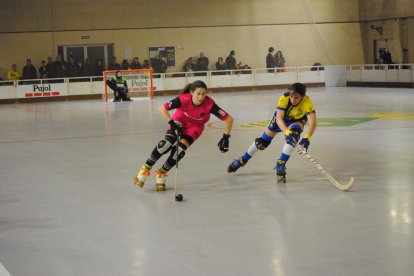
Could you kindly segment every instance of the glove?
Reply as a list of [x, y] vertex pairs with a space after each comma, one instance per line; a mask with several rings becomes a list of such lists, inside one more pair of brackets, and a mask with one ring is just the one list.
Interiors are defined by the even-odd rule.
[[117, 92], [122, 95], [128, 94], [126, 93], [128, 92], [127, 89], [124, 87], [117, 87]]
[[226, 152], [229, 150], [229, 141], [230, 135], [227, 134], [223, 134], [223, 136], [218, 143], [218, 146], [221, 152], [225, 153]]
[[309, 138], [302, 138], [300, 142], [299, 141], [299, 146], [306, 151], [307, 151], [308, 148], [310, 144]]
[[295, 147], [298, 141], [299, 137], [299, 133], [295, 131], [287, 130], [285, 133], [286, 137], [285, 138], [286, 143], [290, 144], [291, 146]]
[[182, 128], [179, 122], [177, 120], [177, 122], [173, 120], [171, 120], [168, 122], [171, 128], [176, 134], [176, 135], [181, 136], [182, 130]]

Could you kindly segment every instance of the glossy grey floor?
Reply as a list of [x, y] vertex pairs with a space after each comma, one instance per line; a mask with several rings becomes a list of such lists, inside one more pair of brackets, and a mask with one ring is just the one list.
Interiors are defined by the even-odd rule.
[[294, 153], [288, 164], [288, 184], [277, 184], [273, 168], [282, 146], [282, 136], [277, 137], [267, 150], [259, 153], [234, 175], [226, 172], [228, 164], [243, 153], [255, 138], [260, 136], [282, 90], [209, 94], [235, 118], [229, 152], [224, 154], [218, 150], [217, 143], [222, 134], [222, 123], [213, 116], [203, 135], [188, 151], [179, 168], [178, 190], [185, 196], [182, 202], [174, 202], [174, 169], [170, 173], [167, 185], [171, 188], [164, 192], [154, 192], [154, 171], [142, 190], [132, 184], [132, 179], [154, 146], [163, 136], [166, 124], [157, 111], [159, 106], [173, 97], [161, 96], [153, 100], [139, 98], [130, 103], [105, 103], [100, 100], [6, 105], [0, 105], [0, 175], [0, 271], [8, 271], [12, 276], [23, 275], [255, 275], [414, 275], [414, 145], [414, 89], [340, 88], [309, 88], [308, 92], [316, 107], [320, 125], [311, 141], [309, 152], [339, 181], [345, 183], [353, 175], [356, 179], [354, 186], [349, 192], [339, 191], [304, 157]]

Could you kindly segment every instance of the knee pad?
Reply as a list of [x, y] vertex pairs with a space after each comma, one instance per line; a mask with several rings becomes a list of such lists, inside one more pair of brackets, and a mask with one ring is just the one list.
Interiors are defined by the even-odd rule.
[[301, 127], [295, 124], [291, 124], [293, 125], [289, 125], [291, 126], [289, 127], [292, 132], [296, 132], [300, 134], [302, 131]]
[[299, 139], [300, 135], [302, 131], [301, 127], [297, 125], [294, 125], [294, 124], [290, 126], [290, 129], [292, 133], [295, 137], [295, 138]]
[[156, 148], [159, 154], [162, 155], [166, 153], [170, 150], [172, 146], [175, 142], [175, 138], [173, 135], [167, 134], [166, 135], [164, 139], [163, 139], [158, 143]]
[[257, 149], [262, 150], [266, 149], [270, 144], [272, 142], [268, 141], [265, 140], [261, 137], [255, 139], [255, 144], [257, 148]]
[[186, 145], [180, 142], [178, 142], [178, 145], [172, 148], [171, 155], [170, 155], [175, 161], [177, 157], [176, 155], [177, 147], [179, 152], [178, 155], [178, 161], [180, 161], [185, 155], [187, 147]]

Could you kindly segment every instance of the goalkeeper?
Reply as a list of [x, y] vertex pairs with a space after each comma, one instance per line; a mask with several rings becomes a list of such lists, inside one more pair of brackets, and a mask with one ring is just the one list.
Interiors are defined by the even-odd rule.
[[272, 118], [261, 137], [257, 138], [240, 158], [233, 161], [228, 168], [229, 173], [237, 171], [241, 166], [245, 166], [248, 161], [257, 151], [266, 149], [270, 144], [275, 135], [280, 132], [285, 133], [285, 141], [282, 152], [275, 166], [277, 179], [278, 183], [286, 183], [286, 164], [293, 150], [297, 144], [306, 123], [309, 118], [309, 127], [304, 137], [300, 140], [299, 144], [306, 152], [310, 143], [309, 141], [316, 128], [316, 115], [314, 106], [311, 100], [306, 94], [306, 86], [300, 83], [294, 83], [289, 87], [289, 91], [280, 96], [276, 109]]
[[117, 71], [115, 74], [115, 77], [112, 78], [106, 82], [109, 87], [114, 91], [114, 98], [113, 102], [130, 101], [132, 101], [128, 94], [128, 88], [127, 83], [125, 77], [123, 77], [121, 72]]
[[[229, 148], [229, 140], [233, 122], [233, 118], [216, 104], [213, 99], [206, 95], [207, 87], [203, 81], [198, 80], [187, 85], [179, 96], [161, 106], [159, 110], [162, 116], [169, 123], [165, 136], [155, 147], [144, 165], [139, 169], [138, 173], [134, 178], [134, 184], [143, 187], [153, 165], [164, 155], [169, 153], [169, 156], [163, 165], [155, 173], [156, 183], [154, 188], [158, 191], [164, 191], [166, 188], [166, 179], [168, 171], [176, 165], [185, 155], [188, 148], [200, 137], [203, 132], [205, 125], [210, 120], [210, 114], [213, 114], [221, 120], [225, 122], [223, 136], [219, 141], [218, 146], [221, 152], [227, 152]], [[171, 117], [169, 112], [175, 108], [175, 112]]]

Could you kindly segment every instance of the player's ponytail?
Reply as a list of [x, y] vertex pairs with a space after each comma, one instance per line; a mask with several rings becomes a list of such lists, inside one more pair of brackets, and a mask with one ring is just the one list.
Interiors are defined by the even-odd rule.
[[200, 80], [197, 80], [192, 83], [186, 85], [183, 90], [182, 94], [188, 93], [192, 91], [194, 91], [198, 88], [203, 88], [207, 90], [207, 86], [204, 82]]

